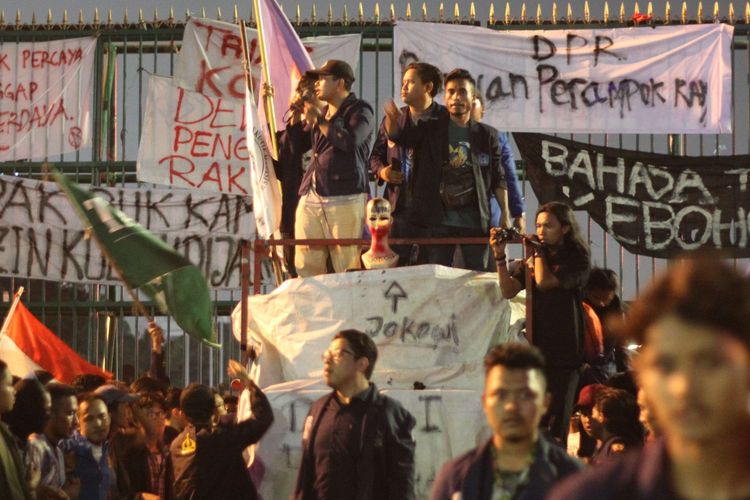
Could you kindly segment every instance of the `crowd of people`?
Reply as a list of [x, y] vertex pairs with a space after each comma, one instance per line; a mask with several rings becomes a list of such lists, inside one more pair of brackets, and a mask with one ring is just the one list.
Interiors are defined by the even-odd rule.
[[[278, 134], [279, 160], [274, 164], [282, 186], [282, 236], [300, 239], [362, 238], [365, 219], [365, 201], [371, 194], [369, 179], [373, 178], [391, 205], [393, 220], [390, 236], [401, 239], [487, 237], [491, 226], [525, 228], [525, 207], [507, 134], [481, 122], [484, 106], [471, 73], [459, 68], [444, 76], [436, 66], [423, 62], [410, 63], [404, 70], [401, 97], [406, 106], [399, 108], [389, 100], [384, 109], [385, 117], [376, 132], [373, 107], [351, 91], [355, 78], [351, 68], [345, 61], [331, 60], [316, 70], [307, 72], [300, 82], [287, 114], [285, 129]], [[301, 246], [286, 252], [289, 270], [303, 277], [360, 268], [360, 250], [355, 246]], [[456, 245], [434, 244], [421, 247], [401, 244], [394, 246], [400, 265], [427, 263], [451, 266], [454, 262]], [[461, 245], [463, 267], [474, 270], [494, 269], [486, 245]], [[442, 90], [445, 95], [445, 107], [433, 99]]]
[[[527, 317], [526, 341], [495, 345], [486, 355], [481, 400], [491, 438], [443, 465], [433, 482], [433, 499], [652, 499], [675, 498], [725, 499], [750, 497], [750, 405], [750, 282], [715, 256], [687, 255], [659, 277], [625, 310], [616, 273], [592, 266], [589, 248], [568, 205], [554, 201], [538, 207], [534, 235], [507, 232], [506, 228], [524, 229], [525, 215], [506, 135], [481, 122], [482, 109], [471, 74], [459, 68], [443, 76], [434, 66], [417, 61], [404, 70], [402, 91], [403, 109], [389, 101], [371, 153], [373, 109], [350, 91], [355, 77], [346, 62], [331, 61], [304, 76], [280, 138], [279, 176], [284, 184], [283, 232], [298, 238], [357, 238], [362, 234], [369, 168], [383, 185], [392, 210], [394, 238], [488, 236], [488, 245], [463, 245], [463, 261], [469, 269], [496, 269], [501, 295], [509, 300], [525, 289], [534, 296]], [[262, 439], [274, 420], [271, 404], [240, 364], [230, 361], [228, 371], [252, 409], [250, 418], [237, 419], [237, 396], [225, 397], [206, 385], [194, 383], [182, 389], [171, 387], [164, 371], [163, 332], [151, 323], [151, 370], [130, 385], [82, 375], [71, 385], [61, 384], [42, 371], [16, 381], [0, 360], [0, 499], [256, 499], [259, 474], [248, 466], [242, 451]], [[410, 499], [415, 497], [415, 417], [396, 400], [380, 392], [371, 380], [379, 354], [371, 336], [353, 329], [337, 333], [322, 356], [323, 378], [332, 391], [313, 404], [303, 424], [301, 459], [293, 495], [294, 499]], [[300, 247], [292, 259], [301, 277], [359, 267], [359, 248]], [[401, 266], [422, 262], [452, 265], [455, 247], [430, 244], [417, 253], [409, 244], [395, 247]], [[511, 261], [505, 252], [509, 240], [518, 237], [526, 243], [525, 259]], [[446, 107], [432, 100], [444, 87]], [[307, 150], [312, 152], [308, 169], [301, 168]], [[625, 340], [638, 346], [637, 352], [625, 348]]]
[[[725, 499], [750, 497], [750, 463], [746, 459], [750, 435], [750, 281], [714, 257], [687, 256], [654, 281], [611, 328], [641, 345], [630, 369], [573, 391], [575, 413], [565, 442], [559, 428], [568, 404], [555, 404], [556, 380], [562, 368], [545, 357], [546, 344], [508, 343], [492, 347], [485, 357], [485, 374], [481, 400], [491, 438], [443, 465], [432, 484], [432, 499], [663, 499], [676, 498]], [[163, 373], [162, 332], [152, 324], [152, 371], [128, 385], [83, 375], [71, 385], [60, 384], [43, 371], [14, 381], [5, 363], [0, 362], [0, 498], [17, 499], [201, 499], [258, 498], [256, 479], [242, 455], [246, 447], [262, 440], [274, 419], [269, 401], [238, 363], [230, 362], [228, 372], [249, 399], [252, 417], [236, 419], [236, 400], [222, 399], [215, 390], [196, 382], [183, 389], [171, 388]], [[301, 456], [293, 499], [415, 499], [415, 417], [397, 401], [381, 393], [371, 381], [379, 353], [370, 336], [354, 329], [338, 332], [323, 355], [323, 377], [331, 392], [313, 403], [303, 425]], [[602, 358], [616, 366], [616, 342]], [[604, 303], [614, 298], [590, 292]], [[513, 274], [503, 277], [509, 287]]]

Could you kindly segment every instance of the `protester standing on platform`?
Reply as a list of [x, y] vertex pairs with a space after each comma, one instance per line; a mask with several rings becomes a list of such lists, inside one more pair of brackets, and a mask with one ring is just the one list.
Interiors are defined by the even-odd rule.
[[323, 355], [324, 366], [323, 373], [325, 381], [334, 391], [313, 403], [303, 427], [302, 458], [293, 499], [298, 500], [331, 500], [338, 499], [383, 500], [411, 499], [415, 497], [415, 464], [414, 460], [415, 444], [411, 432], [416, 422], [413, 416], [397, 401], [379, 393], [370, 380], [377, 358], [377, 348], [368, 334], [355, 330], [345, 330], [338, 333]]
[[750, 391], [750, 281], [716, 258], [688, 257], [676, 263], [641, 294], [630, 309], [623, 333], [641, 345], [640, 355], [634, 359], [637, 377], [664, 438], [647, 445], [640, 452], [625, 456], [575, 477], [562, 484], [550, 495], [553, 500], [572, 499], [723, 499], [750, 498], [750, 409], [747, 404]]
[[[378, 184], [387, 183], [383, 196], [389, 200], [393, 211], [394, 223], [390, 233], [392, 238], [424, 238], [429, 236], [426, 226], [410, 223], [409, 215], [414, 188], [414, 149], [398, 146], [388, 139], [385, 129], [385, 119], [381, 123], [369, 162], [371, 170], [378, 180]], [[439, 69], [432, 65], [424, 62], [415, 62], [407, 65], [402, 77], [401, 98], [406, 105], [400, 109], [412, 125], [422, 120], [433, 120], [447, 113], [447, 108], [432, 100], [442, 89], [442, 75]], [[399, 256], [399, 265], [413, 264], [410, 245], [394, 245], [393, 248]], [[426, 255], [417, 256], [417, 262], [426, 261]]]
[[[504, 171], [508, 194], [508, 204], [513, 226], [521, 232], [525, 232], [525, 202], [522, 189], [518, 179], [517, 171], [508, 133], [503, 131], [498, 131], [498, 137], [501, 153], [501, 164]], [[472, 117], [474, 121], [481, 122], [484, 115], [484, 103], [481, 93], [477, 93], [474, 98], [472, 110]], [[500, 226], [500, 221], [501, 211], [496, 199], [490, 196], [491, 214], [491, 224], [494, 228]]]
[[[302, 151], [312, 148], [312, 157], [309, 166], [302, 179], [298, 193], [301, 197], [296, 211], [295, 236], [299, 239], [361, 238], [363, 229], [366, 198], [369, 191], [367, 169], [371, 141], [374, 130], [374, 118], [372, 106], [356, 97], [351, 88], [355, 79], [351, 68], [345, 61], [329, 60], [319, 69], [308, 71], [306, 75], [316, 79], [315, 90], [317, 97], [328, 105], [323, 110], [307, 100], [304, 106], [304, 119], [312, 134], [303, 134], [294, 142], [295, 149]], [[296, 271], [303, 277], [326, 273], [329, 254], [334, 271], [339, 272], [360, 267], [358, 246], [311, 247], [298, 246], [295, 258]]]
[[501, 291], [504, 298], [512, 298], [525, 288], [525, 273], [531, 271], [533, 292], [532, 311], [527, 311], [526, 315], [532, 317], [532, 343], [541, 349], [547, 363], [545, 371], [552, 399], [547, 420], [552, 435], [565, 444], [584, 355], [583, 346], [584, 318], [581, 305], [582, 293], [590, 267], [590, 250], [582, 237], [571, 208], [561, 202], [551, 202], [541, 206], [536, 213], [536, 234], [532, 238], [535, 245], [529, 245], [535, 249], [524, 265], [519, 265], [509, 272], [505, 251], [506, 241], [502, 239], [499, 231], [493, 229], [490, 239], [497, 267]]
[[[445, 101], [449, 113], [434, 120], [424, 120], [415, 124], [391, 101], [386, 102], [384, 127], [390, 139], [400, 146], [414, 148], [413, 185], [411, 208], [407, 216], [411, 224], [426, 227], [428, 236], [436, 238], [487, 236], [490, 225], [489, 195], [495, 195], [502, 209], [501, 224], [504, 228], [510, 225], [506, 184], [502, 166], [497, 130], [485, 124], [475, 122], [471, 117], [471, 110], [476, 90], [475, 80], [467, 70], [455, 69], [445, 76]], [[484, 271], [487, 259], [487, 245], [461, 245], [466, 268]], [[452, 266], [455, 249], [453, 245], [432, 245], [427, 249], [429, 263]]]
[[432, 500], [452, 500], [456, 498], [476, 500], [509, 499], [544, 499], [551, 486], [561, 479], [579, 470], [584, 465], [566, 454], [565, 450], [548, 441], [539, 431], [539, 423], [550, 402], [544, 371], [544, 359], [538, 349], [524, 344], [497, 345], [485, 356], [485, 385], [482, 401], [486, 417], [492, 432], [492, 439], [444, 465], [436, 478], [432, 493]]

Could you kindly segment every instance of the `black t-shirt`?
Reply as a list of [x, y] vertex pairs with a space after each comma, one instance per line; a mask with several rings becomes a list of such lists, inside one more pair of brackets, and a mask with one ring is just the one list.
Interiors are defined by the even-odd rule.
[[[586, 282], [590, 267], [590, 257], [571, 245], [565, 245], [554, 254], [547, 257], [549, 266], [555, 276], [560, 282], [560, 286], [546, 291], [539, 290], [534, 283], [532, 300], [533, 328], [533, 344], [541, 350], [545, 357], [548, 366], [560, 368], [572, 368], [580, 366], [583, 361], [583, 342], [584, 320], [581, 305], [582, 289]], [[513, 277], [519, 280], [522, 286], [525, 286], [525, 266], [521, 265], [513, 272]]]

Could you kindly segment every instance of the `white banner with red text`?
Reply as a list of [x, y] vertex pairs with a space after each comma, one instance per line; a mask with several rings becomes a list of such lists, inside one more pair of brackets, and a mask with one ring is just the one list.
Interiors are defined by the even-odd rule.
[[93, 65], [97, 37], [84, 37], [59, 40], [0, 44], [0, 162], [29, 159], [38, 160], [78, 151], [90, 145], [91, 137], [90, 111], [93, 94]]

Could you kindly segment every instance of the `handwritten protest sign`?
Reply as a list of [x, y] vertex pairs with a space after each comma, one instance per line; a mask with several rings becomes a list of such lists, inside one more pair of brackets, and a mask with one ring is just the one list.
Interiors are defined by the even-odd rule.
[[89, 109], [93, 85], [92, 67], [96, 43], [96, 37], [88, 37], [43, 42], [7, 43], [0, 45], [0, 161], [28, 159], [36, 160], [76, 151], [88, 146], [91, 138]]
[[152, 76], [150, 80], [137, 163], [138, 180], [177, 187], [214, 191], [247, 196], [251, 192], [246, 128], [247, 122], [243, 103], [223, 97], [214, 97], [174, 86], [171, 78]]
[[[215, 97], [244, 98], [244, 84], [243, 61], [239, 28], [237, 24], [207, 19], [193, 19], [189, 20], [185, 27], [182, 47], [176, 61], [174, 77], [177, 85], [189, 89]], [[302, 39], [315, 66], [320, 66], [326, 59], [339, 59], [348, 62], [353, 69], [358, 65], [361, 34], [344, 35], [313, 37]], [[249, 51], [253, 88], [256, 96], [261, 75], [260, 54], [256, 29], [246, 29]], [[277, 119], [278, 124], [283, 125], [283, 120]]]
[[576, 209], [586, 210], [595, 221], [627, 249], [637, 254], [667, 258], [684, 251], [702, 248], [722, 249], [736, 257], [750, 257], [749, 233], [750, 195], [748, 191], [748, 176], [750, 172], [750, 155], [683, 157], [618, 149], [588, 144], [540, 134], [514, 133], [514, 138], [527, 165], [527, 175], [537, 197], [542, 203], [553, 200], [567, 200]]
[[485, 101], [486, 110], [484, 120], [505, 130], [538, 132], [593, 133], [731, 133], [732, 71], [730, 46], [734, 27], [725, 23], [689, 26], [659, 26], [652, 29], [628, 28], [585, 30], [499, 31], [470, 26], [409, 22], [399, 22], [394, 30], [394, 78], [398, 89], [403, 67], [416, 60], [433, 63], [445, 72], [460, 67], [471, 72]]
[[[362, 271], [319, 276], [288, 281], [270, 294], [250, 297], [248, 304], [248, 338], [260, 346], [258, 383], [265, 385], [321, 375], [320, 357], [335, 334], [342, 329], [353, 328], [367, 333], [378, 347], [380, 354], [373, 376], [373, 380], [387, 382], [392, 387], [411, 387], [416, 379], [430, 386], [461, 388], [476, 387], [482, 380], [481, 361], [489, 346], [512, 339], [509, 330], [511, 311], [510, 304], [499, 295], [497, 276], [439, 266], [426, 265], [380, 271]], [[239, 304], [233, 313], [234, 335], [240, 337], [239, 319], [241, 308]]]
[[[115, 284], [120, 282], [93, 240], [86, 237], [81, 220], [55, 183], [0, 175], [0, 276], [8, 276], [76, 282], [96, 282], [102, 284]], [[205, 194], [182, 190], [91, 187], [91, 191], [109, 202], [137, 222], [166, 241], [202, 270], [210, 285], [215, 288], [236, 288], [240, 286], [240, 271], [241, 239], [250, 237], [254, 231], [254, 220], [251, 203], [244, 197], [221, 194]]]

